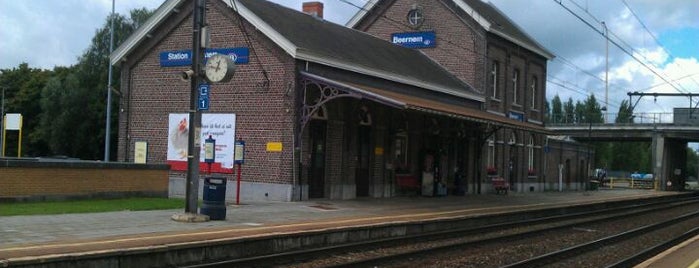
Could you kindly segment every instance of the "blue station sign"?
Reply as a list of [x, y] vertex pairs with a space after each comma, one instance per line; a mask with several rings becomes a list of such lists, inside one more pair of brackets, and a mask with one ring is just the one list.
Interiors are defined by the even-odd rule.
[[411, 32], [397, 33], [393, 33], [391, 37], [391, 42], [398, 45], [409, 48], [431, 48], [436, 47], [436, 35], [434, 31], [427, 31], [423, 32]]
[[[177, 50], [175, 51], [165, 51], [160, 53], [160, 66], [165, 67], [186, 66], [192, 64], [192, 54], [191, 50]], [[204, 64], [208, 58], [216, 54], [220, 54], [229, 55], [236, 64], [247, 64], [249, 61], [249, 49], [246, 47], [239, 47], [235, 48], [220, 48], [206, 49], [204, 52]]]
[[510, 111], [508, 115], [509, 118], [512, 119], [519, 121], [524, 122], [524, 114], [518, 112], [514, 112]]

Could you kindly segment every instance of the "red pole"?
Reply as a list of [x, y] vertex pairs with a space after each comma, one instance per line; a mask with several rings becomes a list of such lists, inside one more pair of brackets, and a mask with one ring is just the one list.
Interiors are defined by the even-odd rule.
[[236, 201], [236, 205], [239, 205], [240, 195], [240, 190], [241, 172], [241, 164], [237, 164], [238, 168], [237, 179], [237, 188]]

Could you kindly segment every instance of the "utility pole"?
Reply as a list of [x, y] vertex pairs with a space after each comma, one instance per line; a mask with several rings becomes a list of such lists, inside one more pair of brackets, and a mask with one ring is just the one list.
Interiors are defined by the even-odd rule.
[[605, 22], [601, 22], [603, 27], [604, 27], [604, 33], [606, 41], [605, 52], [605, 106], [604, 123], [608, 123], [609, 106], [608, 101], [608, 71], [609, 67], [608, 60], [609, 41], [608, 34], [608, 30], [606, 25]]
[[[5, 122], [4, 114], [5, 96], [5, 91], [6, 87], [2, 87], [2, 95], [0, 113], [0, 122], [2, 122], [0, 125], [0, 148], [4, 148]], [[4, 157], [4, 153], [3, 151], [2, 153], [0, 149], [0, 157]]]
[[[112, 64], [108, 62], [108, 75], [107, 96], [106, 119], [105, 145], [104, 162], [109, 162], [110, 152], [110, 143], [111, 121], [111, 106], [112, 98], [111, 94], [112, 80], [113, 71], [112, 70]], [[112, 11], [110, 17], [111, 24], [110, 29], [110, 44], [109, 49], [110, 55], [113, 51], [114, 35], [114, 26], [115, 4], [115, 0], [112, 0]]]
[[205, 12], [206, 0], [194, 0], [193, 19], [192, 52], [192, 68], [193, 74], [191, 78], [189, 121], [188, 146], [188, 167], [186, 179], [186, 193], [187, 199], [184, 213], [193, 214], [198, 214], [199, 165], [200, 159], [200, 149], [201, 123], [202, 113], [198, 109], [198, 104], [197, 100], [198, 94], [198, 86], [201, 79], [200, 75], [201, 73], [202, 51], [201, 46], [201, 31], [205, 21]]

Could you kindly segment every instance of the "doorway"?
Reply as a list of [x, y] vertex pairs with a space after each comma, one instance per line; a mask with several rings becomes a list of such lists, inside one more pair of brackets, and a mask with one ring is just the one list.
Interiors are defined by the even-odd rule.
[[371, 128], [368, 126], [362, 126], [364, 125], [358, 127], [358, 135], [357, 139], [358, 145], [358, 164], [356, 172], [356, 195], [359, 197], [364, 197], [369, 196], [369, 185], [371, 173], [370, 171], [371, 155]]
[[325, 198], [325, 164], [326, 142], [326, 121], [322, 120], [312, 120], [309, 127], [310, 133], [311, 155], [309, 171], [309, 198]]

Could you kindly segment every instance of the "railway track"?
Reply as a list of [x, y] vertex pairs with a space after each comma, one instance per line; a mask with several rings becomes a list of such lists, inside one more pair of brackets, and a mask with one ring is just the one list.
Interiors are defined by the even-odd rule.
[[[566, 263], [567, 257], [563, 250], [580, 253], [583, 248], [587, 248], [593, 258], [596, 254], [592, 249], [600, 246], [580, 246], [591, 241], [601, 240], [610, 234], [602, 227], [630, 221], [638, 222], [649, 215], [663, 214], [662, 218], [684, 215], [682, 219], [674, 222], [692, 222], [696, 225], [696, 214], [699, 209], [699, 200], [695, 198], [687, 198], [680, 200], [672, 200], [640, 205], [633, 205], [608, 209], [550, 217], [538, 218], [463, 229], [434, 232], [427, 234], [354, 243], [322, 248], [309, 249], [248, 258], [222, 261], [196, 265], [189, 267], [382, 267], [413, 267], [417, 266], [460, 267], [468, 266], [495, 267], [510, 265], [514, 267], [534, 267], [546, 264]], [[641, 231], [637, 231], [616, 240], [624, 241], [633, 236], [640, 236]], [[535, 250], [523, 250], [528, 246], [540, 245], [543, 237], [547, 242]], [[571, 241], [555, 242], [555, 237], [577, 239], [563, 239]], [[625, 225], [620, 229], [633, 230], [641, 227], [629, 227]], [[605, 262], [618, 264], [624, 266], [623, 260]], [[564, 267], [571, 267], [569, 263], [560, 265]], [[513, 249], [521, 254], [512, 254]], [[543, 257], [551, 254], [558, 257]], [[644, 258], [640, 254], [637, 259]]]

